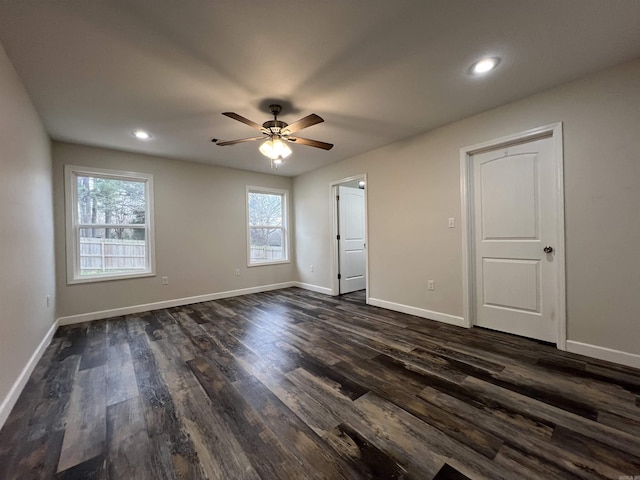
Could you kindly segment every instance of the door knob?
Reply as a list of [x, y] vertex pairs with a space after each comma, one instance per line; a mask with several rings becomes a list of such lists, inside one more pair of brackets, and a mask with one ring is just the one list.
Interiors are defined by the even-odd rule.
[[553, 251], [553, 247], [549, 246], [545, 246], [543, 249], [544, 252], [547, 253], [552, 253]]

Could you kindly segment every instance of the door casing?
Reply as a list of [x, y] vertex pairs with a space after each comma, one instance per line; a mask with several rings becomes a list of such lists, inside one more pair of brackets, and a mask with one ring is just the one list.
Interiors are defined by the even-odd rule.
[[557, 349], [566, 350], [566, 281], [564, 222], [563, 140], [562, 123], [558, 122], [462, 148], [460, 150], [461, 211], [463, 287], [463, 313], [466, 327], [471, 328], [475, 323], [475, 260], [474, 253], [475, 249], [474, 240], [475, 236], [473, 219], [474, 205], [473, 200], [472, 155], [479, 153], [550, 136], [552, 143], [552, 156], [555, 164], [557, 197], [558, 201], [556, 216], [558, 240], [555, 257], [558, 267], [558, 293], [557, 306], [558, 318]]
[[341, 179], [330, 184], [330, 201], [332, 216], [331, 239], [331, 266], [330, 270], [331, 278], [331, 295], [335, 296], [339, 295], [339, 282], [337, 276], [339, 269], [339, 255], [337, 237], [339, 229], [336, 197], [338, 193], [338, 186], [342, 184], [349, 183], [355, 181], [365, 181], [364, 198], [365, 248], [365, 265], [366, 303], [369, 304], [369, 282], [370, 278], [369, 263], [368, 221], [367, 207], [368, 203], [368, 190], [367, 173]]

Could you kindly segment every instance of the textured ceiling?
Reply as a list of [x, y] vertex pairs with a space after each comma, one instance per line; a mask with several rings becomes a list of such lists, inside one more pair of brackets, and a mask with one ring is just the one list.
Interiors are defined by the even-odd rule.
[[[326, 122], [298, 133], [302, 136], [336, 144], [330, 152], [293, 144], [293, 154], [275, 174], [296, 175], [428, 130], [625, 61], [640, 57], [640, 2], [636, 0], [340, 0], [264, 0], [59, 0], [3, 0], [0, 4], [0, 40], [24, 82], [52, 138], [62, 140], [270, 173], [269, 162], [257, 152], [258, 142], [222, 147], [210, 143], [211, 138], [228, 140], [254, 136], [255, 130], [220, 114], [230, 110], [260, 123], [271, 118], [267, 106], [271, 100], [280, 100], [286, 108], [280, 118], [290, 123], [310, 113], [318, 113]], [[503, 57], [498, 70], [480, 79], [468, 75], [469, 64], [486, 54]], [[139, 127], [152, 133], [152, 141], [140, 142], [129, 133]]]

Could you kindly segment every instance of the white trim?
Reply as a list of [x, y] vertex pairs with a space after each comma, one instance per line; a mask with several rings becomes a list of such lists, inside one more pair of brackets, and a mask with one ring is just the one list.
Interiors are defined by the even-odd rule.
[[[155, 276], [155, 241], [154, 218], [154, 188], [153, 175], [145, 173], [111, 170], [93, 167], [85, 167], [73, 165], [64, 165], [65, 231], [67, 278], [67, 285]], [[137, 225], [128, 225], [124, 228], [145, 228], [145, 248], [148, 261], [148, 268], [141, 272], [120, 273], [86, 276], [81, 276], [80, 271], [78, 245], [78, 232], [80, 228], [107, 228], [106, 225], [91, 225], [79, 224], [77, 217], [77, 182], [74, 178], [80, 175], [92, 177], [133, 181], [138, 181], [145, 184], [145, 199], [146, 205], [145, 224]], [[120, 225], [109, 225], [108, 227], [115, 227]]]
[[296, 287], [307, 290], [327, 295], [332, 295], [332, 289], [330, 288], [320, 286], [296, 281], [297, 282], [293, 282]]
[[68, 325], [120, 316], [173, 307], [238, 296], [292, 287], [294, 286], [295, 282], [285, 282], [283, 283], [273, 284], [234, 290], [183, 298], [119, 308], [75, 315], [57, 318], [57, 320], [60, 326]]
[[396, 303], [374, 298], [369, 298], [368, 304], [379, 307], [403, 313], [437, 321], [448, 324], [462, 327], [466, 327], [465, 319], [461, 317], [420, 308]]
[[340, 185], [358, 180], [365, 182], [364, 195], [365, 239], [365, 300], [368, 305], [369, 301], [369, 287], [370, 281], [369, 258], [368, 221], [368, 192], [369, 186], [366, 173], [358, 175], [352, 176], [336, 181], [330, 183], [330, 206], [332, 214], [331, 235], [331, 258], [330, 269], [331, 295], [335, 296], [339, 294], [339, 282], [337, 275], [339, 268], [338, 262], [339, 262], [338, 244], [336, 239], [339, 230], [338, 221], [336, 196]]
[[472, 273], [474, 271], [473, 244], [473, 225], [471, 211], [472, 205], [471, 194], [472, 190], [471, 185], [472, 179], [470, 162], [472, 154], [495, 149], [514, 143], [522, 143], [547, 136], [551, 136], [554, 162], [556, 162], [557, 219], [557, 228], [558, 242], [555, 257], [558, 267], [558, 293], [557, 316], [558, 327], [556, 344], [558, 349], [566, 351], [566, 287], [565, 240], [564, 206], [563, 153], [563, 127], [562, 122], [558, 122], [511, 135], [465, 147], [460, 149], [461, 220], [462, 236], [463, 304], [464, 326], [469, 327], [474, 326], [474, 281]]
[[56, 320], [52, 325], [34, 352], [4, 399], [0, 405], [0, 429], [2, 428], [11, 411], [17, 402], [25, 386], [37, 364], [40, 359], [49, 345], [58, 327], [58, 323]]
[[[246, 229], [247, 267], [256, 267], [260, 266], [282, 264], [291, 263], [290, 234], [290, 230], [289, 220], [290, 216], [289, 205], [289, 191], [285, 189], [278, 189], [274, 188], [253, 186], [247, 185], [245, 197], [245, 209], [246, 219], [245, 217]], [[283, 232], [282, 238], [284, 246], [283, 251], [286, 259], [264, 262], [251, 262], [251, 247], [250, 232], [252, 227], [249, 223], [249, 193], [259, 193], [279, 195], [282, 197], [282, 225], [274, 228], [280, 228]], [[252, 226], [255, 228], [260, 228], [260, 226]]]
[[608, 348], [579, 342], [571, 340], [567, 340], [566, 345], [568, 353], [569, 352], [603, 360], [636, 368], [640, 368], [640, 355], [612, 349]]

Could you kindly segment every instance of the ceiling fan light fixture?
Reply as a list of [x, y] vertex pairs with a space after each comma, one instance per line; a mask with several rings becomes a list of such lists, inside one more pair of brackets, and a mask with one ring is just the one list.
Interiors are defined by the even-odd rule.
[[288, 157], [292, 152], [288, 145], [279, 138], [271, 139], [266, 141], [259, 147], [259, 151], [264, 155], [272, 160], [283, 159]]
[[485, 57], [473, 64], [471, 68], [471, 72], [475, 75], [482, 75], [487, 73], [493, 70], [497, 67], [500, 62], [500, 57]]
[[143, 130], [139, 129], [132, 132], [133, 136], [140, 140], [149, 140], [152, 136], [147, 132]]

